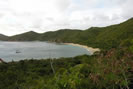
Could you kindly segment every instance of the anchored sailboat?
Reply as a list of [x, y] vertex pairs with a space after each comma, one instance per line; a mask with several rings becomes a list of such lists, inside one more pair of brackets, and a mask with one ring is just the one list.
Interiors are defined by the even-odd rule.
[[16, 50], [16, 53], [21, 53], [21, 51], [20, 50]]

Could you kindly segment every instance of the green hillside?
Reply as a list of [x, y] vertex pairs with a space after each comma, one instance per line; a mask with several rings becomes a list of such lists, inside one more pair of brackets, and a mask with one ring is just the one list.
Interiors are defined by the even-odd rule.
[[93, 27], [84, 31], [79, 31], [78, 29], [78, 31], [61, 30], [54, 32], [48, 32], [41, 35], [43, 36], [39, 39], [44, 40], [60, 42], [70, 42], [82, 44], [94, 47], [102, 48], [104, 49], [113, 48], [111, 47], [115, 48], [124, 40], [128, 39], [132, 39], [133, 37], [133, 18], [123, 23], [116, 25], [114, 25], [106, 27]]
[[6, 36], [2, 34], [0, 34], [0, 40], [8, 40], [8, 36]]
[[63, 29], [61, 30], [50, 32], [48, 32], [41, 34], [42, 35], [38, 38], [42, 41], [48, 41], [61, 42], [71, 42], [76, 40], [77, 39], [72, 39], [78, 36], [78, 34], [82, 32], [81, 30], [77, 30], [67, 29]]
[[36, 38], [38, 38], [40, 34], [33, 31], [29, 31], [31, 32], [25, 32], [27, 33], [20, 34], [13, 36], [9, 37], [9, 39], [7, 40], [14, 41], [32, 41], [39, 40]]

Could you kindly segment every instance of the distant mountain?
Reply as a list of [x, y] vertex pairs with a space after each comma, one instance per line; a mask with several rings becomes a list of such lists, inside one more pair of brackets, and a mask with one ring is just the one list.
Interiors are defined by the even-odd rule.
[[106, 27], [93, 27], [89, 29], [83, 30], [85, 31], [77, 30], [61, 30], [53, 32], [49, 32], [42, 34], [40, 38], [38, 39], [43, 40], [51, 41], [62, 42], [70, 42], [82, 44], [94, 47], [97, 47], [105, 49], [114, 48], [118, 47], [118, 45], [119, 45], [125, 40], [129, 39], [133, 39], [133, 18], [127, 21], [120, 24], [108, 26]]
[[13, 36], [12, 36], [8, 39], [11, 41], [34, 41], [39, 39], [37, 39], [40, 35], [40, 34], [33, 31], [29, 31], [29, 32], [24, 33]]
[[87, 29], [83, 31], [84, 30], [68, 29], [64, 29], [56, 31], [52, 31], [40, 34], [32, 31], [17, 35], [11, 37], [7, 40], [14, 41], [33, 41], [37, 40], [44, 41], [61, 42], [68, 42], [77, 43], [90, 46], [95, 47], [106, 49], [115, 48], [119, 46], [124, 40], [131, 39], [133, 38], [133, 18], [129, 19], [129, 20], [119, 24], [115, 25], [113, 25], [105, 27], [94, 27]]
[[2, 34], [0, 34], [0, 40], [4, 41], [2, 40], [8, 40], [8, 36], [6, 36]]
[[47, 41], [58, 42], [72, 42], [72, 41], [76, 39], [74, 39], [77, 35], [78, 37], [78, 34], [82, 32], [81, 30], [73, 29], [63, 29], [61, 30], [48, 32], [41, 34], [41, 37], [40, 35], [39, 40], [43, 41]]

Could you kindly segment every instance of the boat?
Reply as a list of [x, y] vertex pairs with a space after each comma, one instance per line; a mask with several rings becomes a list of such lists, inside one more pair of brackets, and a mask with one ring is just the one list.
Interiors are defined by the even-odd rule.
[[22, 53], [18, 50], [16, 50], [16, 53]]

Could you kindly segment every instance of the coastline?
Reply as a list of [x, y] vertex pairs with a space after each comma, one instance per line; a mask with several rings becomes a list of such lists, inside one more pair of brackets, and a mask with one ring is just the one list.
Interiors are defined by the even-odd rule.
[[99, 52], [101, 50], [99, 48], [95, 48], [89, 47], [85, 45], [83, 45], [72, 43], [64, 43], [62, 44], [68, 45], [77, 46], [83, 48], [84, 48], [91, 53], [92, 56], [95, 52]]

